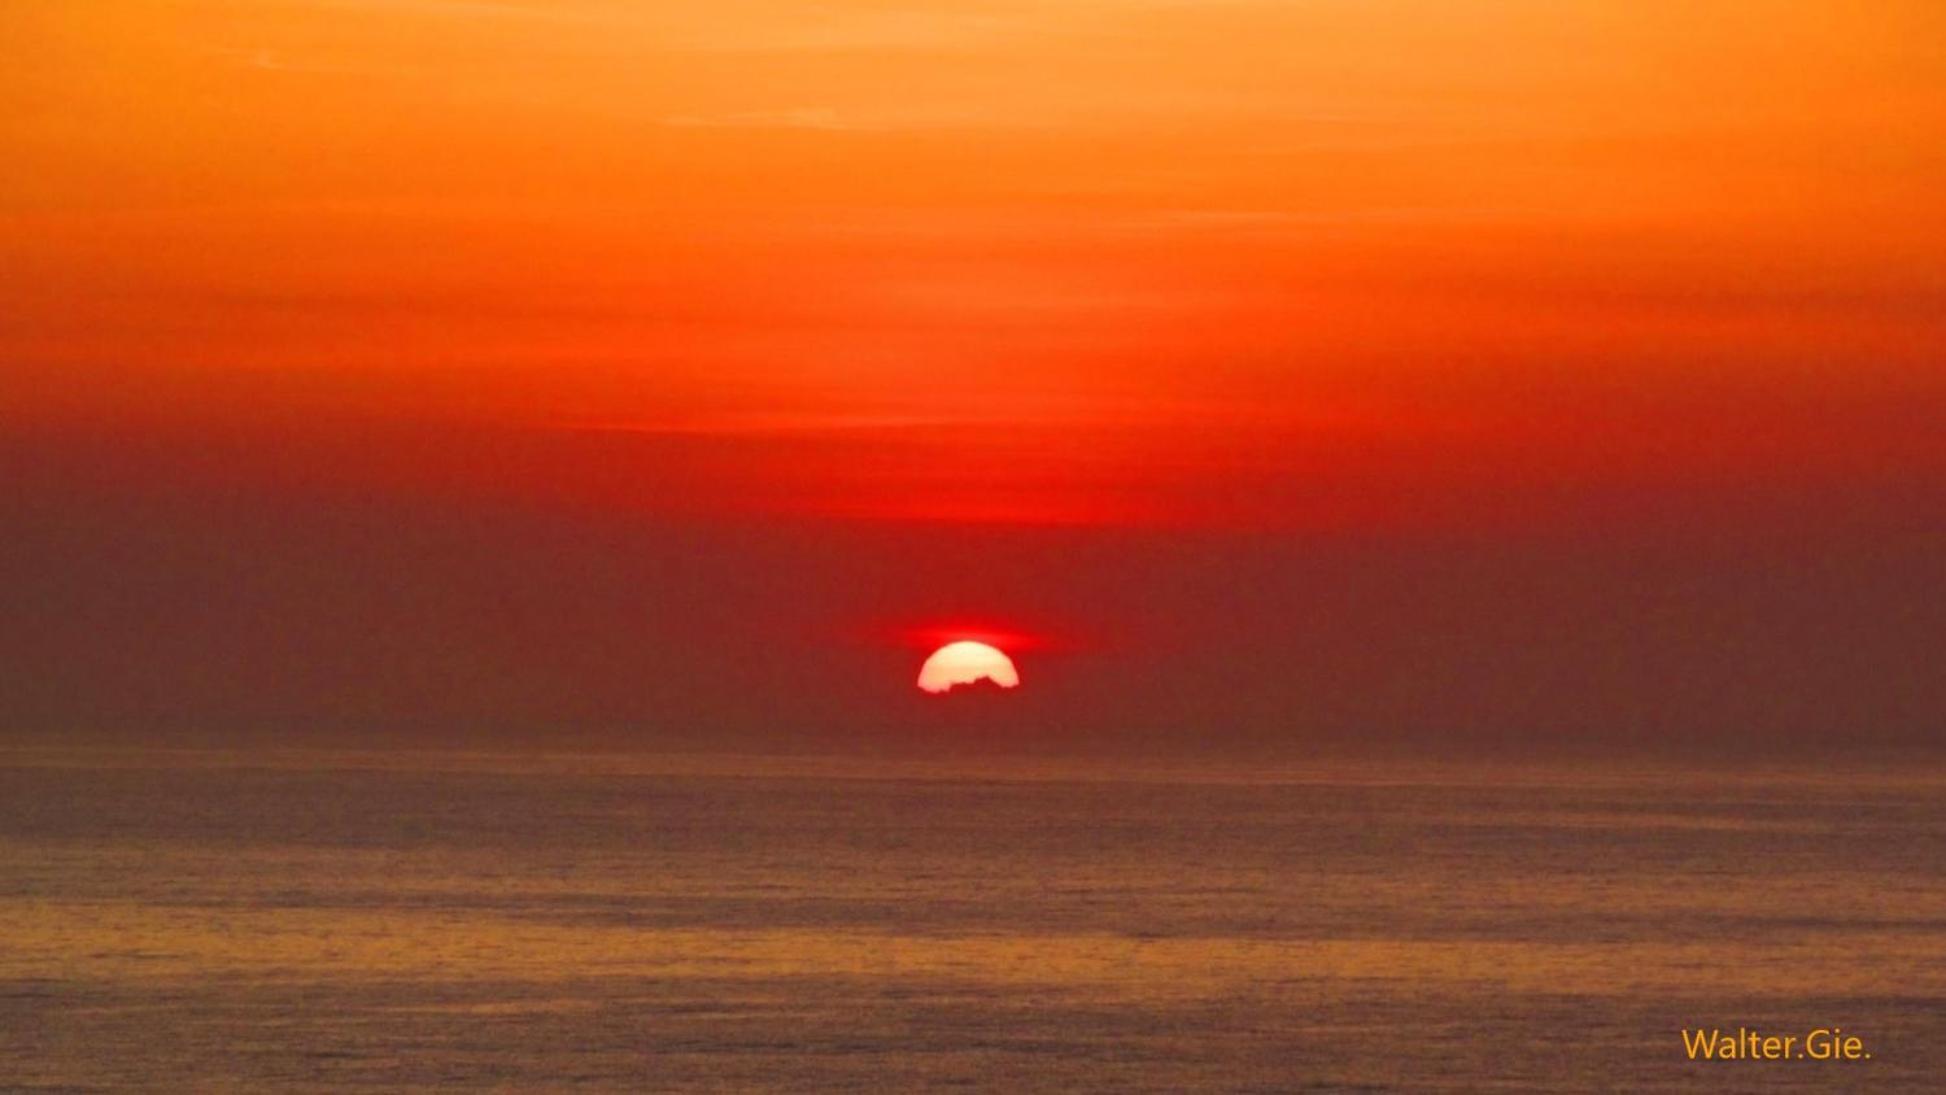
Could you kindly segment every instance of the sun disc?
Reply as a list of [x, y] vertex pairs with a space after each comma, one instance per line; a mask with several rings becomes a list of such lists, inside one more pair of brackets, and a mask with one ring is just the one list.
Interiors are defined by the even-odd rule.
[[1015, 665], [1005, 653], [987, 644], [973, 641], [957, 641], [942, 646], [928, 657], [918, 674], [917, 685], [921, 690], [935, 694], [944, 693], [957, 686], [968, 685], [984, 680], [1006, 689], [1016, 688], [1021, 682]]

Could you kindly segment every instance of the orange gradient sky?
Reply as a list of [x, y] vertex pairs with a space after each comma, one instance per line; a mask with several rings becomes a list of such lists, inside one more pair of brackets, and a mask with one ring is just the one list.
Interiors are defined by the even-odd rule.
[[8, 5], [0, 193], [0, 346], [9, 419], [286, 432], [344, 418], [611, 435], [561, 442], [706, 464], [674, 492], [602, 487], [603, 504], [1063, 521], [1280, 521], [1328, 526], [1401, 519], [1433, 488], [1456, 498], [1660, 480], [1937, 472], [1940, 396], [1946, 205], [1946, 17], [1936, 3], [1357, 2], [681, 3], [273, 0], [101, 3]]
[[[1946, 520], [1946, 7], [1933, 0], [1033, 0], [710, 0], [25, 0], [0, 7], [0, 466], [22, 499], [3, 528], [33, 601], [9, 643], [28, 715], [138, 725], [141, 711], [220, 711], [237, 724], [292, 711], [584, 714], [615, 724], [673, 708], [765, 724], [781, 681], [909, 681], [910, 667], [837, 669], [812, 637], [982, 620], [1050, 640], [1118, 634], [1159, 660], [1140, 687], [1105, 670], [1059, 711], [1211, 713], [1339, 727], [1574, 724], [1623, 735], [1663, 724], [1937, 727], [1946, 710], [1935, 666], [1938, 536]], [[493, 557], [560, 569], [530, 603], [505, 593]], [[1079, 678], [1035, 664], [1043, 698]], [[831, 701], [839, 723], [876, 701]], [[788, 630], [804, 649], [763, 661]], [[582, 539], [530, 523], [583, 521]]]

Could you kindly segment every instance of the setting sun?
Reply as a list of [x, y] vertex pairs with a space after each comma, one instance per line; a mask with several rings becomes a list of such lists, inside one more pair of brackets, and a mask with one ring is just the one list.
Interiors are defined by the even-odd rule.
[[957, 686], [974, 684], [984, 680], [1006, 689], [1018, 687], [1020, 680], [1015, 665], [1005, 653], [987, 644], [973, 641], [958, 641], [943, 646], [930, 655], [922, 667], [916, 685], [923, 691], [936, 694], [946, 693]]
[[1946, 1090], [1946, 163], [1946, 0], [0, 0], [0, 973], [0, 1090], [961, 1090], [979, 1092]]

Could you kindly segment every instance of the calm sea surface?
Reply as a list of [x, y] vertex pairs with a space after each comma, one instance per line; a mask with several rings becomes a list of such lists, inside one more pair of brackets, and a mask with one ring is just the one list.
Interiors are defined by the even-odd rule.
[[[74, 1089], [455, 1088], [1177, 1090], [1946, 1090], [1946, 781], [1925, 768], [1875, 774], [1360, 768], [1169, 779], [887, 766], [850, 772], [803, 762], [282, 759], [273, 764], [200, 756], [82, 759], [0, 754], [0, 1087]], [[1688, 1062], [1680, 1029], [1745, 1026], [1783, 1035], [1834, 1027], [1863, 1038], [1868, 1062]]]

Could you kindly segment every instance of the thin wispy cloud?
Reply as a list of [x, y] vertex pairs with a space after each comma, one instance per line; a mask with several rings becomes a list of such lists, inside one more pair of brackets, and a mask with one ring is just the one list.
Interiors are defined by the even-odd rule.
[[299, 56], [286, 51], [267, 48], [245, 49], [215, 48], [211, 52], [246, 68], [272, 73], [366, 76], [408, 76], [421, 74], [424, 70], [415, 67], [395, 65], [361, 64], [318, 60]]
[[690, 114], [665, 116], [660, 120], [663, 125], [676, 128], [799, 129], [834, 131], [873, 131], [897, 128], [880, 120], [865, 119], [826, 108], [796, 108], [764, 111], [749, 111], [712, 115]]

